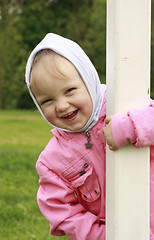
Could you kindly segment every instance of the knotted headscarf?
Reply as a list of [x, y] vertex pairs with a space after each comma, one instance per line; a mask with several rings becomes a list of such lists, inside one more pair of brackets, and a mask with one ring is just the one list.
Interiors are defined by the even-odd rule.
[[50, 49], [69, 60], [75, 67], [78, 71], [86, 86], [88, 90], [92, 100], [93, 106], [93, 110], [90, 118], [86, 124], [83, 128], [78, 130], [77, 132], [80, 132], [87, 131], [95, 125], [99, 118], [105, 90], [105, 85], [101, 84], [96, 70], [92, 63], [88, 57], [78, 44], [73, 41], [53, 33], [48, 33], [43, 39], [34, 49], [31, 53], [28, 59], [26, 67], [26, 74], [25, 72], [26, 83], [31, 96], [34, 102], [42, 115], [47, 122], [55, 128], [65, 131], [67, 131], [71, 132], [70, 130], [58, 128], [50, 123], [46, 118], [38, 103], [37, 102], [35, 97], [30, 87], [30, 73], [33, 61], [36, 54], [38, 52], [43, 49]]

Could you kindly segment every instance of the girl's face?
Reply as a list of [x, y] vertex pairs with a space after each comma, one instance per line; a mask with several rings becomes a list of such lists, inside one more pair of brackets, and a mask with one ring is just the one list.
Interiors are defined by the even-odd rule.
[[56, 127], [73, 131], [76, 131], [84, 127], [87, 122], [92, 114], [93, 106], [91, 98], [87, 89], [78, 72], [71, 62], [70, 62], [63, 57], [59, 55], [55, 56], [55, 61], [53, 61], [53, 56], [49, 55], [44, 55], [36, 64], [32, 70], [31, 76], [32, 82], [31, 88], [33, 93], [45, 116], [50, 123]]

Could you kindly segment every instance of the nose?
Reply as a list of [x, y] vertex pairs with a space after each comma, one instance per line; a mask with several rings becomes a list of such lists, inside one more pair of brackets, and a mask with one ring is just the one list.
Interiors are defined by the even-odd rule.
[[56, 102], [56, 111], [59, 112], [64, 112], [69, 108], [69, 104], [66, 100], [62, 99]]

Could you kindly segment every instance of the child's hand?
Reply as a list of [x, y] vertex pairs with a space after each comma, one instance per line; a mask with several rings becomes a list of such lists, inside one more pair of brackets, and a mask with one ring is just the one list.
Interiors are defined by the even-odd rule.
[[112, 118], [110, 115], [109, 117], [107, 117], [105, 121], [106, 127], [105, 126], [102, 130], [104, 134], [106, 141], [109, 146], [109, 149], [114, 151], [118, 149], [118, 147], [115, 142], [112, 134], [111, 122]]

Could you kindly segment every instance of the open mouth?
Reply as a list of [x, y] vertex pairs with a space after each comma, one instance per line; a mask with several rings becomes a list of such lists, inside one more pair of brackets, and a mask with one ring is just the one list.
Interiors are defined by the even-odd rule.
[[64, 115], [62, 118], [68, 120], [74, 120], [77, 115], [78, 111], [78, 109], [76, 110]]

